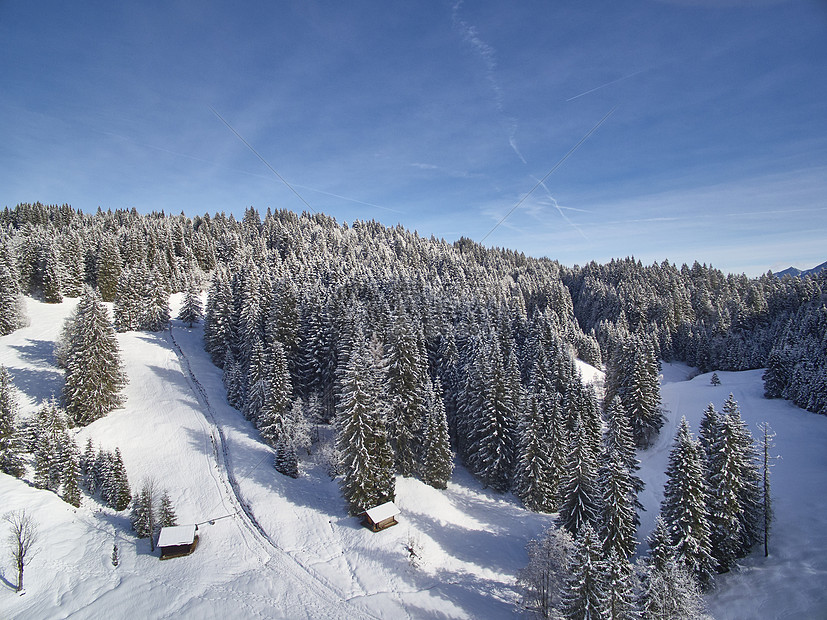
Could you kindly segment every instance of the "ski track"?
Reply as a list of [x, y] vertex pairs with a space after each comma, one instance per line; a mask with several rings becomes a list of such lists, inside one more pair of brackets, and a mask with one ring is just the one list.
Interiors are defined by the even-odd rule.
[[[182, 371], [199, 403], [201, 404], [205, 429], [211, 440], [215, 462], [220, 473], [225, 492], [221, 497], [228, 497], [236, 507], [236, 514], [242, 517], [240, 521], [271, 557], [263, 566], [275, 571], [271, 561], [277, 557], [283, 558], [310, 577], [310, 582], [300, 582], [305, 587], [312, 585], [318, 598], [334, 605], [345, 603], [349, 609], [342, 610], [342, 617], [353, 618], [377, 618], [355, 607], [331, 584], [310, 567], [301, 563], [279, 546], [260, 524], [242, 495], [232, 467], [232, 460], [227, 441], [203, 386], [196, 376], [186, 355], [174, 337], [172, 324], [168, 331], [170, 344], [178, 359]], [[294, 574], [287, 571], [280, 571], [294, 578]], [[206, 423], [215, 431], [206, 429]]]

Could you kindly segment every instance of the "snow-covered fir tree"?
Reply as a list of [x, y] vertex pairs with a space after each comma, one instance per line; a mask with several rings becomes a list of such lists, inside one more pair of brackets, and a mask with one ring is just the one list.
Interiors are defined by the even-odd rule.
[[444, 404], [440, 394], [442, 390], [438, 377], [434, 383], [427, 379], [424, 397], [424, 419], [422, 423], [424, 430], [421, 450], [422, 454], [420, 458], [420, 476], [425, 483], [438, 489], [445, 489], [453, 469], [453, 465], [447, 420]]
[[666, 472], [667, 480], [664, 490], [664, 498], [661, 505], [661, 515], [668, 526], [677, 560], [687, 567], [703, 587], [710, 587], [715, 566], [715, 561], [711, 554], [711, 546], [707, 507], [707, 493], [700, 445], [692, 438], [687, 420], [682, 418], [669, 458]]
[[337, 420], [337, 447], [341, 455], [342, 481], [342, 492], [353, 515], [393, 499], [395, 494], [394, 463], [393, 453], [388, 439], [384, 421], [388, 406], [380, 398], [381, 381], [385, 372], [380, 361], [370, 355], [360, 326], [356, 326], [351, 344], [348, 362], [342, 377], [340, 402]]
[[292, 394], [291, 378], [287, 366], [287, 362], [284, 350], [280, 343], [275, 342], [271, 353], [269, 366], [267, 370], [265, 401], [258, 414], [258, 428], [264, 440], [275, 449], [285, 429], [285, 419], [292, 402], [291, 398]]
[[603, 453], [598, 478], [598, 486], [601, 494], [600, 509], [599, 530], [605, 553], [615, 552], [619, 558], [628, 559], [634, 552], [636, 544], [636, 513], [634, 504], [635, 494], [628, 468], [618, 453], [612, 450], [608, 450]]
[[562, 593], [561, 610], [563, 618], [567, 620], [599, 620], [607, 617], [608, 607], [606, 568], [599, 538], [588, 522], [576, 537], [573, 556], [569, 565], [569, 575]]
[[10, 374], [4, 366], [0, 365], [0, 471], [19, 478], [25, 471], [25, 465], [23, 459], [23, 448], [17, 425], [19, 408]]
[[4, 259], [3, 247], [0, 247], [0, 336], [9, 334], [22, 326], [24, 318], [23, 311], [23, 301], [17, 277], [8, 259]]
[[158, 507], [158, 528], [177, 526], [177, 516], [171, 499], [167, 490], [165, 488], [161, 495]]
[[179, 313], [177, 318], [186, 324], [191, 329], [195, 323], [199, 322], [202, 316], [202, 306], [200, 292], [193, 283], [187, 289], [185, 293]]
[[401, 314], [395, 317], [387, 344], [387, 388], [391, 403], [391, 411], [387, 421], [387, 428], [393, 449], [397, 470], [404, 476], [411, 476], [416, 470], [416, 456], [420, 433], [420, 425], [423, 415], [425, 391], [427, 376], [426, 357], [420, 328], [412, 322], [408, 316]]
[[558, 524], [575, 535], [587, 525], [593, 528], [597, 526], [600, 510], [600, 495], [597, 485], [597, 464], [586, 439], [586, 435], [581, 423], [576, 419], [569, 445], [569, 453], [564, 477], [560, 486], [560, 494]]
[[121, 405], [124, 400], [120, 392], [126, 382], [117, 341], [106, 309], [95, 291], [87, 286], [78, 304], [74, 316], [67, 320], [72, 322], [66, 331], [69, 340], [65, 343], [66, 378], [63, 395], [64, 405], [74, 426], [84, 426], [104, 416]]
[[81, 503], [80, 474], [80, 456], [78, 448], [73, 439], [70, 438], [65, 447], [63, 468], [61, 484], [62, 487], [60, 495], [63, 500], [73, 506], [79, 507]]
[[539, 394], [531, 392], [519, 428], [519, 437], [514, 485], [514, 492], [528, 509], [536, 511], [552, 512], [556, 509], [556, 505], [560, 475], [560, 470], [553, 453], [555, 422], [559, 420], [559, 394], [550, 395], [546, 392]]

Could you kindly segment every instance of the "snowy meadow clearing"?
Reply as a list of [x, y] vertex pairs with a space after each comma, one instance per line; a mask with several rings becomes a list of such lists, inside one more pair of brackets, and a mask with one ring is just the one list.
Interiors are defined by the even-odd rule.
[[[2, 512], [25, 507], [35, 516], [40, 532], [36, 554], [27, 567], [24, 595], [12, 591], [12, 567], [4, 554], [0, 617], [26, 618], [171, 617], [203, 618], [250, 617], [319, 618], [499, 618], [520, 615], [515, 575], [527, 562], [525, 547], [554, 517], [526, 511], [515, 497], [487, 491], [458, 464], [446, 491], [438, 491], [412, 478], [397, 478], [396, 493], [400, 524], [375, 535], [350, 516], [336, 480], [330, 480], [319, 443], [302, 460], [297, 481], [281, 475], [272, 466], [273, 452], [241, 414], [227, 405], [221, 374], [203, 350], [201, 326], [190, 329], [173, 320], [172, 329], [158, 333], [131, 332], [117, 335], [129, 379], [124, 407], [77, 431], [75, 438], [81, 448], [90, 436], [96, 446], [121, 451], [133, 490], [150, 474], [171, 494], [181, 524], [199, 523], [199, 546], [192, 556], [161, 562], [147, 540], [134, 537], [126, 511], [118, 513], [87, 496], [78, 510], [48, 492], [0, 474]], [[709, 375], [694, 376], [688, 366], [664, 364], [662, 395], [669, 419], [655, 445], [641, 455], [644, 511], [638, 540], [644, 540], [653, 524], [662, 495], [666, 462], [681, 415], [686, 417], [696, 435], [702, 412], [711, 401], [719, 409], [731, 391], [755, 437], [758, 424], [767, 420], [777, 434], [775, 453], [782, 456], [772, 471], [775, 516], [768, 559], [758, 547], [734, 572], [716, 578], [717, 587], [705, 598], [715, 618], [827, 618], [827, 452], [827, 418], [806, 412], [782, 400], [764, 400], [761, 371], [719, 372], [722, 386], [711, 386]], [[24, 417], [31, 415], [46, 398], [59, 395], [64, 378], [51, 353], [63, 321], [76, 302], [48, 305], [26, 298], [30, 325], [0, 339], [0, 363], [7, 367], [17, 388]], [[112, 566], [112, 545], [119, 547], [120, 564]], [[600, 373], [591, 369], [589, 377], [600, 380]], [[173, 296], [173, 312], [181, 297]]]

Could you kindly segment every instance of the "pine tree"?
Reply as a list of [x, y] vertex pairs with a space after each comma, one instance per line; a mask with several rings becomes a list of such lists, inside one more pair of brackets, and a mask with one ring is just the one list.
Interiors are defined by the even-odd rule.
[[285, 417], [291, 404], [291, 391], [290, 376], [284, 351], [280, 343], [274, 342], [272, 353], [266, 381], [267, 387], [264, 405], [261, 409], [258, 417], [259, 423], [258, 427], [263, 439], [272, 447], [276, 447], [285, 427]]
[[19, 286], [19, 282], [12, 271], [11, 266], [4, 261], [2, 254], [0, 254], [0, 336], [6, 335], [11, 333], [23, 325], [23, 314], [22, 312], [23, 302]]
[[97, 275], [96, 280], [101, 300], [105, 302], [110, 302], [114, 301], [117, 291], [117, 286], [120, 278], [123, 265], [120, 254], [117, 242], [113, 235], [107, 234], [102, 237], [98, 254], [97, 267]]
[[118, 511], [125, 510], [129, 505], [132, 498], [126, 470], [122, 458], [119, 448], [116, 448], [112, 458], [109, 473], [109, 479], [106, 484], [107, 492], [107, 504], [114, 509]]
[[387, 429], [394, 452], [397, 469], [405, 477], [411, 476], [416, 468], [416, 450], [423, 408], [423, 399], [425, 395], [425, 383], [427, 376], [425, 352], [420, 328], [411, 324], [410, 318], [403, 314], [396, 317], [387, 348], [387, 387], [392, 407], [387, 423]]
[[712, 386], [716, 386], [721, 385], [721, 382], [717, 372], [713, 372], [712, 376], [711, 377], [710, 383]]
[[433, 384], [429, 379], [426, 385], [424, 400], [425, 419], [422, 425], [424, 429], [422, 448], [423, 455], [420, 460], [422, 464], [420, 468], [422, 480], [437, 489], [445, 489], [450, 478], [453, 468], [452, 456], [445, 409], [442, 398], [440, 397], [441, 385], [438, 378]]
[[72, 506], [79, 507], [81, 503], [81, 492], [79, 484], [80, 479], [79, 464], [79, 451], [73, 439], [67, 437], [68, 441], [66, 444], [62, 476], [62, 487], [61, 498]]
[[177, 318], [186, 324], [190, 328], [199, 321], [202, 315], [202, 307], [200, 293], [194, 284], [188, 287], [184, 296], [182, 304]]
[[605, 576], [606, 616], [607, 620], [633, 620], [641, 617], [636, 593], [637, 587], [637, 579], [632, 565], [628, 559], [621, 556], [616, 550], [612, 549], [605, 560], [606, 572]]
[[468, 463], [472, 471], [484, 485], [501, 493], [509, 489], [513, 473], [516, 424], [518, 417], [518, 410], [515, 406], [515, 400], [520, 398], [519, 391], [515, 396], [496, 338], [492, 338], [476, 355], [474, 372], [478, 374], [478, 380], [482, 385], [482, 390], [480, 408], [472, 414]]
[[759, 467], [759, 456], [756, 450], [753, 438], [746, 424], [741, 417], [739, 405], [731, 393], [722, 409], [732, 427], [733, 445], [735, 449], [735, 463], [740, 481], [740, 491], [738, 495], [738, 501], [740, 505], [741, 535], [741, 556], [746, 555], [753, 546], [761, 540], [763, 519], [762, 500], [762, 478]]
[[[559, 417], [559, 398], [551, 398], [545, 393], [541, 394], [531, 393], [528, 398], [527, 406], [519, 428], [519, 438], [514, 486], [514, 492], [528, 509], [535, 511], [553, 512], [555, 508], [559, 482], [559, 471], [553, 459], [552, 449], [553, 443], [553, 429], [548, 421]], [[557, 412], [545, 412], [540, 408], [545, 406], [556, 408]]]
[[707, 498], [700, 446], [691, 436], [688, 423], [682, 418], [670, 455], [666, 472], [667, 480], [664, 490], [664, 497], [661, 507], [661, 514], [669, 529], [673, 546], [678, 560], [688, 568], [703, 587], [708, 587], [711, 583], [715, 562], [711, 555], [711, 548], [709, 526], [707, 515]]
[[600, 509], [599, 494], [597, 487], [597, 465], [586, 441], [582, 425], [576, 419], [569, 445], [569, 454], [564, 477], [560, 487], [560, 504], [558, 520], [559, 525], [573, 534], [577, 534], [588, 524], [592, 529], [597, 523]]
[[671, 536], [668, 525], [661, 515], [657, 515], [655, 523], [655, 527], [647, 540], [650, 549], [646, 561], [647, 565], [652, 566], [657, 570], [661, 570], [666, 566], [667, 562], [675, 558], [675, 549], [671, 541]]
[[119, 557], [119, 552], [117, 544], [113, 544], [113, 548], [111, 556], [111, 561], [113, 566], [116, 567], [118, 566], [120, 562]]
[[66, 345], [66, 378], [63, 397], [67, 411], [73, 424], [77, 426], [85, 426], [122, 405], [123, 398], [119, 393], [126, 382], [115, 333], [110, 323], [107, 310], [93, 290], [87, 287], [78, 304], [69, 332], [71, 339]]
[[177, 526], [177, 517], [167, 490], [165, 489], [162, 494], [158, 510], [158, 527], [160, 528]]
[[17, 428], [17, 418], [19, 406], [13, 391], [14, 389], [10, 375], [5, 367], [0, 364], [0, 472], [20, 478], [25, 472], [25, 467], [22, 456], [22, 448]]
[[608, 602], [606, 588], [606, 567], [601, 558], [602, 554], [600, 542], [591, 525], [586, 524], [575, 540], [575, 549], [569, 569], [570, 573], [563, 591], [561, 609], [563, 617], [569, 620], [600, 620], [608, 617]]
[[341, 455], [341, 465], [344, 473], [341, 484], [343, 493], [352, 514], [357, 514], [394, 498], [394, 460], [384, 424], [385, 406], [379, 397], [381, 376], [384, 372], [378, 361], [369, 356], [361, 328], [357, 326], [351, 344], [349, 359], [342, 378], [342, 390], [337, 421], [337, 447]]
[[601, 536], [606, 554], [614, 552], [620, 558], [627, 559], [633, 554], [636, 544], [636, 515], [634, 507], [634, 491], [630, 475], [619, 454], [609, 450], [602, 455], [603, 462], [599, 473], [598, 482], [601, 493]]

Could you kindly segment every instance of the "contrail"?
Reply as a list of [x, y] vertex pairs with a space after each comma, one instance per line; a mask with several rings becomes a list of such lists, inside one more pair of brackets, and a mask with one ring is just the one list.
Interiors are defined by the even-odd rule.
[[297, 191], [293, 186], [289, 183], [241, 136], [216, 110], [212, 106], [208, 106], [213, 113], [251, 150], [294, 194], [306, 205], [311, 212], [317, 213], [312, 207]]
[[541, 181], [540, 183], [546, 193], [552, 204], [558, 212], [564, 221], [577, 231], [586, 241], [588, 238], [583, 231], [566, 216], [555, 198], [551, 194], [548, 188], [545, 183]]
[[622, 81], [629, 79], [645, 71], [645, 69], [642, 69], [630, 74], [616, 79], [593, 88], [574, 96], [567, 99], [564, 101], [569, 102], [601, 89]]
[[617, 107], [615, 106], [593, 127], [553, 166], [549, 172], [532, 187], [530, 191], [513, 206], [509, 211], [479, 242], [482, 243], [521, 205], [522, 205], [529, 196], [541, 185], [545, 182], [547, 178], [561, 166], [612, 114], [613, 114]]

